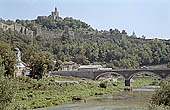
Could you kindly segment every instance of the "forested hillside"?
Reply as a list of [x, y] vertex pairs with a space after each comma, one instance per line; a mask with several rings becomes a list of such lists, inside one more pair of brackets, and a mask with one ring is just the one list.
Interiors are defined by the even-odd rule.
[[[30, 36], [24, 35], [18, 32], [14, 32], [9, 30], [5, 32], [0, 28], [0, 40], [8, 43], [12, 45], [12, 47], [19, 47], [24, 53], [23, 58], [26, 63], [30, 63], [27, 56], [28, 52], [27, 51], [33, 50], [38, 51], [42, 50], [43, 51], [47, 51], [51, 52], [56, 60], [67, 61], [71, 60], [80, 64], [103, 64], [108, 67], [117, 68], [139, 68], [139, 66], [148, 65], [167, 63], [170, 61], [170, 46], [165, 40], [153, 39], [138, 38], [134, 35], [128, 36], [125, 30], [120, 31], [117, 29], [110, 29], [109, 31], [103, 30], [99, 31], [94, 29], [89, 25], [82, 21], [67, 17], [65, 18], [60, 18], [56, 20], [52, 19], [49, 15], [49, 17], [39, 17], [34, 20], [16, 20], [16, 23], [22, 24], [24, 26], [31, 29], [36, 33], [37, 27], [55, 33], [55, 36], [52, 37], [41, 35]], [[5, 24], [10, 24], [15, 22], [9, 21], [3, 21]], [[31, 58], [31, 53], [30, 56]]]

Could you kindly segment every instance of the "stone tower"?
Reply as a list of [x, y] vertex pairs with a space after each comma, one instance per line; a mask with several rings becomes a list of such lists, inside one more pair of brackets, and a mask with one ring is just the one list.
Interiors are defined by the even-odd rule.
[[59, 13], [56, 7], [54, 12], [51, 12], [51, 17], [52, 15], [53, 19], [58, 19], [59, 15]]

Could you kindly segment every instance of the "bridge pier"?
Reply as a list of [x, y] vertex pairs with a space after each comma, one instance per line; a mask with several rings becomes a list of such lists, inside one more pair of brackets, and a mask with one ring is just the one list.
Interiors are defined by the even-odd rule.
[[130, 79], [125, 79], [125, 86], [129, 86], [130, 88]]

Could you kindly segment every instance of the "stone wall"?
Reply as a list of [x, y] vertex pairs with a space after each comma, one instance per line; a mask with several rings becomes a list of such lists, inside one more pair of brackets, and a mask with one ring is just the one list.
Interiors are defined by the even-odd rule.
[[25, 27], [20, 24], [15, 24], [17, 23], [10, 25], [5, 24], [1, 22], [0, 23], [0, 28], [1, 28], [5, 31], [9, 30], [14, 31], [21, 32], [22, 34], [29, 35], [33, 36], [34, 32], [31, 30]]
[[[55, 38], [60, 35], [59, 34], [59, 33], [51, 30], [48, 30], [44, 28], [38, 27], [37, 28], [35, 34], [36, 36], [40, 36], [38, 35], [45, 37], [43, 38], [48, 38], [46, 39], [51, 38]], [[61, 34], [62, 34], [62, 32], [60, 33]]]
[[4, 23], [0, 22], [0, 28], [3, 28], [3, 24]]
[[55, 71], [50, 74], [55, 75], [67, 76], [71, 76], [74, 77], [83, 78], [94, 79], [93, 71]]
[[57, 32], [56, 32], [49, 30], [43, 29], [41, 30], [42, 34], [41, 35], [48, 39], [49, 38], [55, 38], [57, 36]]

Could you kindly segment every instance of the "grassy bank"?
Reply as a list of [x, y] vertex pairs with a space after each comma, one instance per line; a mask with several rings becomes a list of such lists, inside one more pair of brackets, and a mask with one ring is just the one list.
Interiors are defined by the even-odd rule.
[[[35, 80], [30, 78], [25, 78], [25, 77], [17, 79], [18, 87], [18, 92], [15, 99], [9, 107], [15, 110], [24, 110], [39, 108], [67, 103], [70, 103], [79, 100], [84, 100], [88, 97], [98, 95], [102, 95], [110, 93], [113, 94], [114, 92], [118, 92], [122, 89], [124, 88], [124, 82], [123, 80], [118, 82], [119, 83], [107, 82], [95, 82], [91, 80], [85, 79], [81, 79], [70, 77], [52, 76], [54, 77], [44, 78], [39, 80]], [[151, 82], [150, 78], [149, 80], [141, 79], [142, 80], [137, 80], [131, 85], [136, 86], [142, 86], [149, 85]]]
[[[40, 80], [36, 80], [29, 78], [18, 78], [17, 81], [18, 85], [18, 89], [19, 89], [15, 99], [11, 105], [10, 108], [17, 109], [21, 107], [23, 109], [28, 109], [28, 108], [32, 109], [50, 106], [55, 105], [57, 105], [65, 103], [69, 103], [77, 100], [81, 100], [85, 99], [90, 96], [99, 95], [116, 92], [123, 88], [123, 83], [116, 83], [118, 84], [110, 83], [101, 83], [95, 82], [91, 80], [84, 79], [80, 79], [69, 77], [68, 77], [52, 76], [54, 77], [44, 78]], [[67, 82], [56, 82], [56, 80], [67, 80]], [[71, 80], [75, 80], [78, 82], [70, 82], [68, 81], [73, 81]]]

